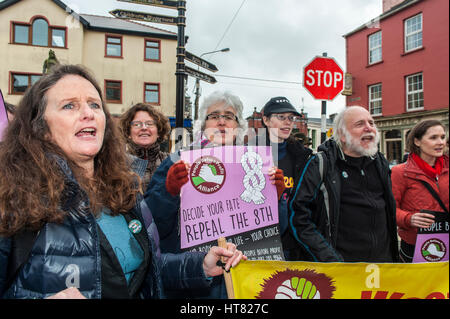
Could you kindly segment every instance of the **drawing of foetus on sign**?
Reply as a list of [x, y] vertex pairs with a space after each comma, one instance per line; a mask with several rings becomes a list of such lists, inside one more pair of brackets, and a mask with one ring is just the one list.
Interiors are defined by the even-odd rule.
[[181, 152], [181, 159], [191, 165], [189, 176], [190, 181], [183, 186], [181, 192], [180, 219], [180, 226], [181, 248], [187, 251], [207, 251], [211, 246], [216, 245], [218, 237], [225, 237], [228, 241], [232, 242], [251, 259], [268, 260], [284, 260], [279, 230], [278, 203], [276, 188], [269, 180], [268, 170], [273, 166], [272, 156], [270, 147], [264, 146], [221, 146]]

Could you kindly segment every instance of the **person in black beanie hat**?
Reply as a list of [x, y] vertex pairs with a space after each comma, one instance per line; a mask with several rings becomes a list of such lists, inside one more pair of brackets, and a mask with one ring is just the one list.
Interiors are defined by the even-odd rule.
[[288, 229], [288, 209], [289, 197], [295, 193], [296, 186], [299, 180], [302, 171], [308, 159], [312, 153], [311, 149], [307, 148], [298, 140], [291, 136], [295, 122], [300, 121], [301, 115], [294, 107], [286, 97], [272, 97], [265, 105], [262, 110], [263, 116], [263, 125], [266, 129], [265, 136], [266, 145], [271, 145], [275, 164], [278, 168], [282, 169], [284, 174], [285, 190], [280, 199], [284, 203], [280, 206], [279, 218], [282, 243], [286, 260], [297, 260], [293, 250], [296, 246], [296, 242], [292, 235]]

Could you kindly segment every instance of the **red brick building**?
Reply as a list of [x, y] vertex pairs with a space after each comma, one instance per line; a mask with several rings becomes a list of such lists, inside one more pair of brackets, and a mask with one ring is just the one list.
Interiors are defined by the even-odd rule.
[[448, 129], [449, 103], [449, 0], [383, 0], [383, 13], [369, 22], [343, 36], [346, 40], [346, 68], [352, 79], [351, 88], [347, 94], [346, 106], [358, 105], [366, 107], [373, 116], [381, 135], [380, 148], [390, 161], [400, 161], [404, 152], [407, 132], [418, 122], [425, 119], [440, 119]]

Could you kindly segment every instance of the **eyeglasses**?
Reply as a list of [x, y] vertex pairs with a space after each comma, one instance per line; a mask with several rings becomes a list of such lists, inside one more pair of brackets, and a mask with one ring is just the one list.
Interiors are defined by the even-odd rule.
[[271, 115], [275, 117], [279, 120], [282, 121], [289, 120], [291, 122], [295, 122], [300, 121], [300, 118], [302, 117], [292, 115], [286, 116], [287, 115], [277, 114], [276, 114]]
[[140, 128], [144, 127], [147, 128], [151, 128], [156, 126], [155, 122], [151, 121], [142, 122], [140, 121], [133, 121], [129, 124], [131, 124], [131, 127], [136, 128]]
[[222, 118], [226, 121], [236, 121], [237, 123], [238, 119], [237, 116], [233, 114], [223, 114], [225, 115], [213, 113], [206, 116], [206, 120], [211, 120], [218, 121]]

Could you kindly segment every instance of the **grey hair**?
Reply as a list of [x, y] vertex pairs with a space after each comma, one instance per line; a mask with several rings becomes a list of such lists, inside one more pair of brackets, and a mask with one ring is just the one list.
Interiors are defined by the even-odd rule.
[[338, 114], [335, 118], [333, 125], [333, 138], [342, 150], [343, 145], [341, 139], [345, 134], [346, 129], [345, 120], [346, 115], [348, 112], [357, 108], [362, 108], [366, 110], [364, 107], [360, 106], [350, 106], [338, 113]]
[[236, 111], [236, 115], [238, 119], [238, 131], [236, 136], [236, 140], [238, 144], [242, 144], [244, 140], [244, 137], [247, 131], [248, 127], [247, 123], [243, 116], [243, 104], [239, 97], [228, 91], [215, 91], [205, 98], [199, 109], [199, 114], [198, 118], [194, 123], [193, 128], [193, 132], [194, 138], [198, 137], [203, 131], [205, 127], [207, 109], [211, 106], [218, 103], [225, 103], [225, 106], [230, 106]]

